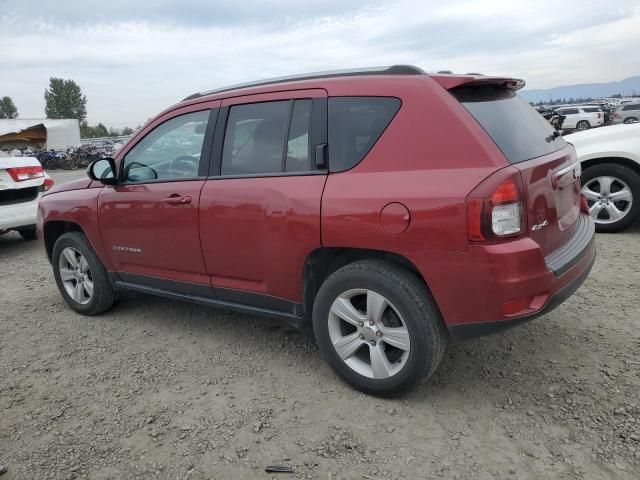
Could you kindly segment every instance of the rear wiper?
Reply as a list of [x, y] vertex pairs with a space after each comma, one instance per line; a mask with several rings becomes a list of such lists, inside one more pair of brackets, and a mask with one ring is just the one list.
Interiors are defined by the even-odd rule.
[[552, 134], [545, 138], [545, 140], [549, 143], [551, 142], [560, 136], [560, 132], [557, 130], [555, 130]]

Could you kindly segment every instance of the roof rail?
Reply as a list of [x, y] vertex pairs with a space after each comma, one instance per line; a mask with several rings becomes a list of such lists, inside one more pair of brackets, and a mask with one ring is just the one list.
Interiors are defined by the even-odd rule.
[[192, 100], [207, 95], [243, 88], [268, 85], [290, 81], [295, 81], [324, 78], [348, 76], [381, 75], [422, 75], [427, 73], [419, 67], [408, 65], [394, 65], [389, 66], [348, 69], [318, 72], [272, 78], [247, 83], [237, 84], [221, 88], [193, 94], [183, 99], [182, 101]]

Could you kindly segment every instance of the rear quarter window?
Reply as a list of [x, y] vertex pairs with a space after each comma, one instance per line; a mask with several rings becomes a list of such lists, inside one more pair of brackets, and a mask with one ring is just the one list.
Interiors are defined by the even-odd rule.
[[498, 87], [482, 86], [456, 89], [451, 92], [483, 128], [492, 139], [510, 163], [518, 163], [548, 154], [564, 148], [567, 144], [562, 137], [554, 135], [555, 129], [526, 101], [520, 97], [512, 90]]
[[398, 111], [401, 104], [399, 99], [391, 97], [331, 97], [328, 101], [328, 123], [329, 163], [330, 171], [335, 172], [344, 171], [354, 167], [363, 159], [375, 144]]

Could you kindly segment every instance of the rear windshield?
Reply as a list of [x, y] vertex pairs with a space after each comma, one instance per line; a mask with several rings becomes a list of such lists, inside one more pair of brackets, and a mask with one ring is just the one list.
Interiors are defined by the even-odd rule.
[[473, 116], [489, 135], [503, 153], [510, 163], [518, 163], [551, 153], [564, 148], [567, 144], [561, 136], [554, 135], [555, 129], [527, 102], [516, 94], [513, 90], [489, 86], [454, 89], [452, 93]]

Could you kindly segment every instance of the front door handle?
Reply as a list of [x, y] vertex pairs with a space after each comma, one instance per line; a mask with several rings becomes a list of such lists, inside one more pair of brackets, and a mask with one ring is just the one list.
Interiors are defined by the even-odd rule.
[[171, 196], [163, 198], [163, 201], [172, 205], [189, 204], [192, 202], [192, 198], [189, 196], [184, 196], [177, 194], [172, 194]]

